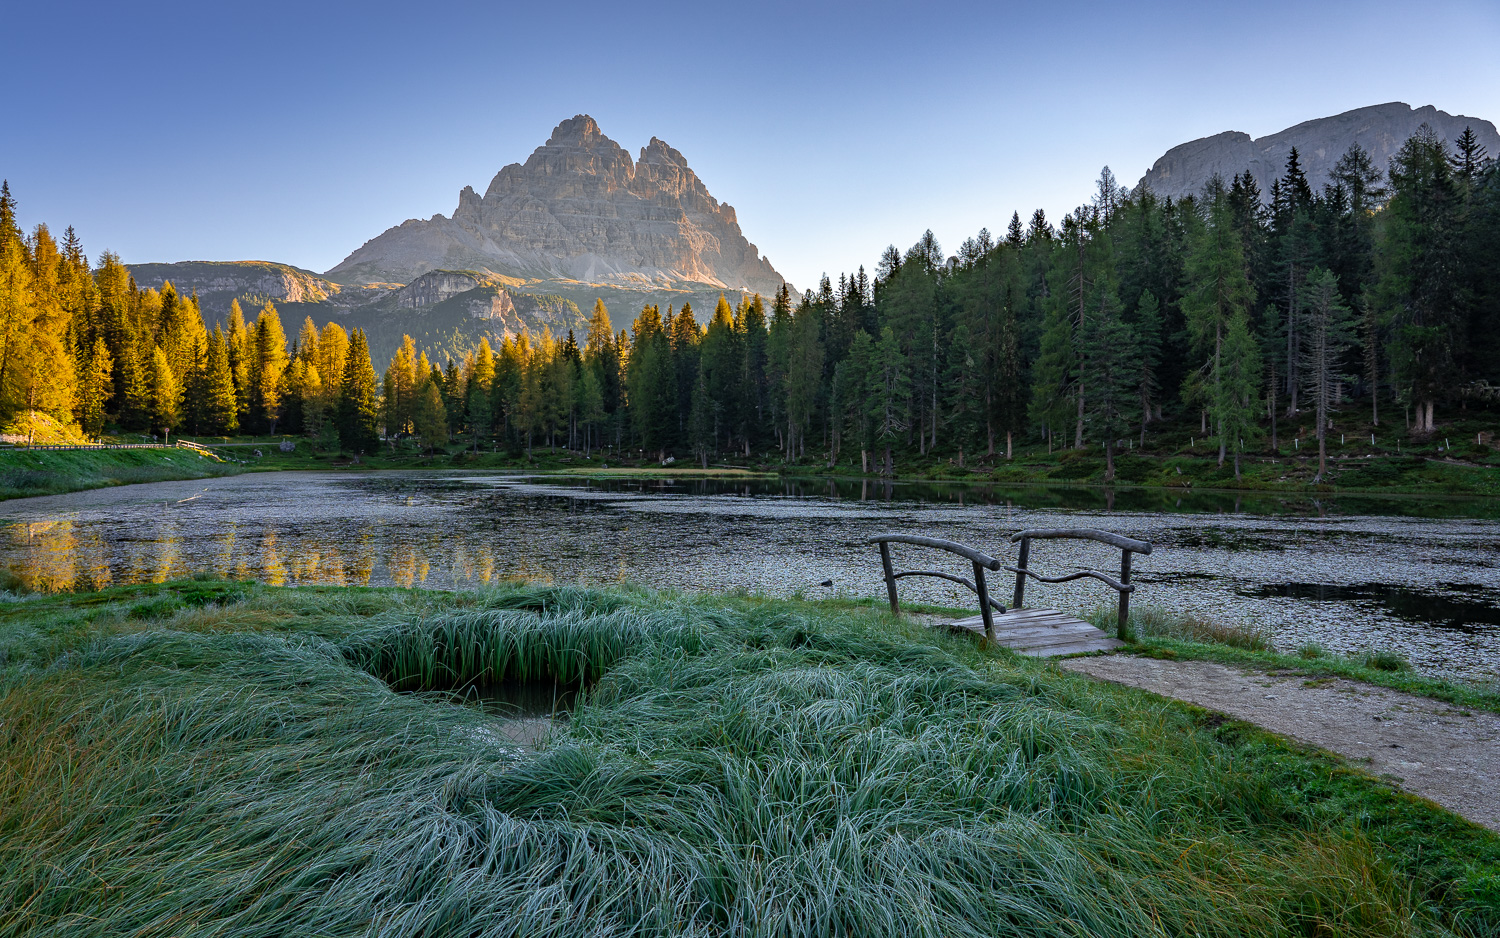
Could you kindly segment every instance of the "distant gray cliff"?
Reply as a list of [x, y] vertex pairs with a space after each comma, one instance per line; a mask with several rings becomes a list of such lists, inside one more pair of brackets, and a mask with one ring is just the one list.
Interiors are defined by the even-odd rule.
[[1424, 123], [1450, 144], [1470, 126], [1491, 157], [1500, 156], [1500, 134], [1493, 123], [1477, 118], [1449, 114], [1430, 106], [1414, 109], [1405, 103], [1395, 102], [1351, 110], [1334, 116], [1307, 121], [1273, 134], [1255, 139], [1243, 132], [1229, 131], [1178, 145], [1159, 158], [1140, 181], [1158, 195], [1176, 199], [1188, 194], [1198, 194], [1216, 172], [1227, 182], [1235, 175], [1249, 170], [1267, 199], [1274, 180], [1282, 175], [1291, 149], [1296, 146], [1301, 164], [1315, 192], [1328, 182], [1334, 165], [1355, 142], [1369, 152], [1381, 170], [1407, 139]]

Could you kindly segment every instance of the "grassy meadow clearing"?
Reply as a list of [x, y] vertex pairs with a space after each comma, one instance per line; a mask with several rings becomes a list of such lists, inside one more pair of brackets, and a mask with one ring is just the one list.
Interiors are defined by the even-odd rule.
[[[1245, 725], [1079, 676], [861, 608], [770, 599], [533, 586], [464, 593], [285, 587], [205, 580], [21, 598], [0, 608], [0, 935], [615, 935], [1493, 935], [1500, 927], [1500, 839], [1428, 804]], [[582, 702], [539, 749], [520, 748], [495, 731], [495, 715], [454, 701], [451, 691], [508, 680], [582, 686]]]
[[205, 478], [234, 474], [244, 470], [241, 464], [216, 460], [185, 449], [75, 450], [34, 450], [19, 448], [0, 448], [0, 500], [55, 494], [126, 484]]

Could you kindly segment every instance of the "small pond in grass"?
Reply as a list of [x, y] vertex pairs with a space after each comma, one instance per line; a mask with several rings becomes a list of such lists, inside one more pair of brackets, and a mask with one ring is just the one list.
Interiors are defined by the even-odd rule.
[[[1311, 641], [1336, 651], [1396, 650], [1425, 670], [1500, 680], [1500, 499], [1347, 496], [1321, 497], [1052, 486], [994, 486], [866, 481], [631, 481], [434, 471], [257, 473], [216, 480], [138, 485], [0, 503], [0, 568], [29, 589], [64, 589], [177, 578], [202, 570], [279, 584], [328, 583], [464, 588], [513, 577], [599, 584], [627, 581], [692, 590], [745, 590], [776, 595], [876, 597], [884, 595], [877, 554], [865, 539], [885, 531], [926, 533], [965, 542], [1013, 563], [1012, 532], [1029, 527], [1097, 527], [1149, 540], [1156, 551], [1134, 559], [1135, 602], [1226, 620], [1254, 620], [1289, 650]], [[1033, 549], [1033, 566], [1046, 573], [1118, 568], [1118, 553], [1101, 545], [1046, 541]], [[1027, 604], [1080, 612], [1109, 604], [1114, 594], [1092, 580], [1045, 587], [1028, 585]], [[937, 580], [906, 580], [902, 597], [951, 605], [971, 603], [960, 587]], [[898, 547], [898, 565], [932, 568], [938, 557]], [[1002, 573], [994, 593], [1008, 603], [1011, 587]]]
[[505, 682], [497, 684], [473, 686], [441, 693], [442, 697], [451, 703], [472, 708], [491, 718], [487, 728], [498, 737], [525, 749], [535, 749], [544, 744], [558, 726], [565, 724], [579, 697], [577, 686], [536, 682]]

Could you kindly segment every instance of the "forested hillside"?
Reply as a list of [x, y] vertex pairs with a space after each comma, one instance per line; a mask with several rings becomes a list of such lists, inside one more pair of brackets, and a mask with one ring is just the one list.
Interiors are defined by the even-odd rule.
[[377, 382], [363, 333], [307, 320], [291, 343], [270, 302], [247, 323], [236, 305], [226, 329], [206, 330], [195, 297], [137, 287], [116, 257], [105, 253], [92, 268], [71, 228], [60, 245], [43, 225], [23, 236], [7, 186], [0, 204], [0, 420], [38, 411], [96, 436], [107, 427], [156, 432], [305, 434], [350, 451], [373, 451], [381, 435], [417, 434], [429, 446], [465, 434], [476, 446], [622, 448], [708, 461], [725, 453], [849, 465], [890, 474], [903, 454], [948, 454], [958, 461], [1004, 458], [1023, 443], [1103, 451], [1111, 468], [1117, 449], [1147, 442], [1156, 424], [1190, 415], [1223, 463], [1277, 444], [1281, 421], [1312, 412], [1320, 437], [1336, 411], [1356, 410], [1419, 435], [1433, 434], [1451, 408], [1496, 401], [1500, 374], [1500, 169], [1469, 134], [1453, 152], [1431, 132], [1418, 131], [1394, 158], [1387, 178], [1357, 146], [1341, 158], [1332, 182], [1316, 193], [1308, 186], [1295, 150], [1266, 200], [1248, 172], [1177, 201], [1122, 189], [1106, 168], [1091, 200], [1053, 226], [1039, 209], [1025, 225], [1016, 213], [1002, 237], [982, 231], [948, 257], [929, 232], [904, 253], [889, 247], [874, 271], [825, 277], [816, 291], [719, 303], [705, 330], [689, 311], [648, 306], [617, 332], [602, 301], [595, 304], [585, 336], [520, 335], [480, 344], [457, 360], [428, 361], [408, 339]]

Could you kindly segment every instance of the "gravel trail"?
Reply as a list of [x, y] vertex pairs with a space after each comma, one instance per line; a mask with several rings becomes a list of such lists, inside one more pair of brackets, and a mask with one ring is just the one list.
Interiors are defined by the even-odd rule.
[[1500, 831], [1500, 744], [1500, 714], [1466, 710], [1446, 703], [1344, 679], [1321, 679], [1242, 671], [1209, 661], [1169, 661], [1123, 655], [1069, 659], [1059, 664], [1064, 669], [1191, 703], [1248, 722], [1296, 740], [1338, 754], [1372, 773], [1390, 778], [1409, 791], [1491, 830]]

